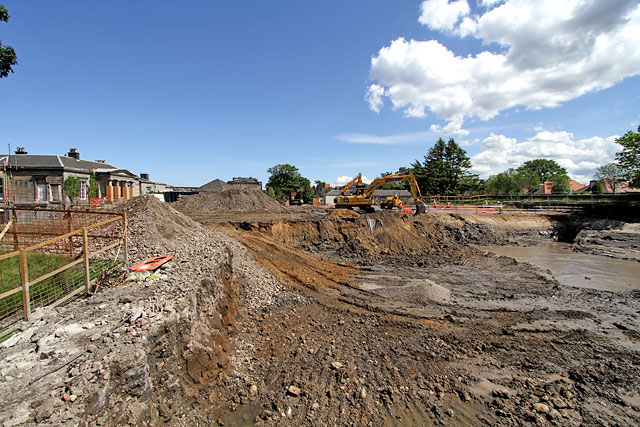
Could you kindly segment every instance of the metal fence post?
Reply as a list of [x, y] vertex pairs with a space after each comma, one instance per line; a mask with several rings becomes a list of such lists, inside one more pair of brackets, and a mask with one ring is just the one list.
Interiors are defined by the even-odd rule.
[[84, 264], [85, 286], [85, 290], [87, 294], [90, 294], [90, 272], [89, 268], [88, 235], [86, 227], [82, 227], [83, 245], [83, 252]]
[[22, 286], [23, 298], [23, 306], [24, 320], [27, 321], [29, 320], [30, 312], [30, 306], [29, 283], [27, 257], [27, 250], [20, 250], [19, 259], [20, 257], [20, 270]]

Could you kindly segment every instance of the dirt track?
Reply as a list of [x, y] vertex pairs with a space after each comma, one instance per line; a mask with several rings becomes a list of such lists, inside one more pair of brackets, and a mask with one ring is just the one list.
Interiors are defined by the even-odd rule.
[[[639, 291], [612, 292], [566, 287], [532, 265], [478, 251], [472, 244], [534, 244], [570, 234], [571, 218], [530, 215], [427, 215], [416, 217], [390, 212], [361, 215], [300, 208], [283, 211], [215, 212], [189, 213], [206, 228], [152, 199], [131, 202], [131, 256], [134, 260], [163, 252], [176, 255], [159, 280], [104, 289], [96, 296], [35, 315], [36, 320], [13, 345], [0, 353], [0, 373], [8, 391], [1, 399], [0, 421], [7, 425], [38, 422], [57, 424], [217, 425], [422, 425], [443, 424], [490, 425], [552, 425], [637, 424], [640, 419]], [[29, 381], [86, 348], [87, 341], [93, 348], [77, 361], [33, 384]]]

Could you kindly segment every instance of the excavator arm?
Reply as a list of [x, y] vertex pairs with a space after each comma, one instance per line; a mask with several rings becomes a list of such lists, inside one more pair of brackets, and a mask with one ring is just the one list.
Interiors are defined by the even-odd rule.
[[425, 209], [419, 188], [412, 170], [410, 170], [407, 174], [397, 173], [377, 178], [370, 183], [361, 193], [357, 191], [355, 195], [348, 195], [348, 189], [355, 184], [357, 189], [364, 187], [360, 174], [349, 182], [344, 188], [342, 194], [338, 199], [336, 207], [343, 208], [347, 208], [358, 207], [367, 210], [373, 210], [373, 196], [377, 188], [382, 185], [404, 181], [408, 181], [410, 185], [412, 195], [416, 202], [416, 213], [423, 213]]

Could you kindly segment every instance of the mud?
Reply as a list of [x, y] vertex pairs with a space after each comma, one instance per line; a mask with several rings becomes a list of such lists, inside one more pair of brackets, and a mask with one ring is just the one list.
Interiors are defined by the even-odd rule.
[[[158, 282], [110, 287], [84, 303], [75, 302], [42, 316], [28, 338], [24, 336], [0, 353], [0, 373], [10, 393], [1, 398], [0, 420], [7, 425], [38, 422], [54, 424], [229, 425], [635, 425], [640, 421], [639, 388], [640, 290], [617, 292], [566, 286], [543, 268], [476, 249], [473, 244], [532, 245], [564, 239], [575, 220], [564, 216], [520, 215], [425, 215], [417, 217], [390, 212], [336, 215], [316, 209], [293, 208], [281, 212], [223, 211], [190, 213], [191, 219], [148, 200], [132, 218], [132, 251], [138, 258], [168, 250], [175, 252], [176, 261]], [[84, 346], [81, 336], [98, 337], [95, 351], [36, 383], [30, 394], [28, 381]], [[143, 313], [123, 328], [110, 331], [126, 313]], [[74, 324], [87, 326], [86, 331], [73, 336]], [[54, 331], [62, 326], [75, 339]], [[163, 216], [169, 225], [153, 226]]]

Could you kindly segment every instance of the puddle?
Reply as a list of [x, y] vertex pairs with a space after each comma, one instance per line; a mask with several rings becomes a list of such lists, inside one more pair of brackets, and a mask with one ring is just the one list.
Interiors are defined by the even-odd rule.
[[236, 411], [231, 412], [231, 411], [225, 413], [221, 418], [224, 424], [222, 425], [237, 426], [254, 426], [256, 423], [256, 419], [260, 414], [262, 412], [262, 408], [258, 405], [247, 405], [245, 406], [238, 407]]
[[507, 256], [522, 262], [527, 262], [543, 269], [548, 269], [562, 285], [611, 291], [628, 291], [640, 288], [640, 263], [632, 261], [614, 259], [614, 258], [581, 253], [571, 251], [572, 245], [559, 243], [530, 247], [510, 246], [478, 246], [478, 249], [488, 251], [498, 255]]

